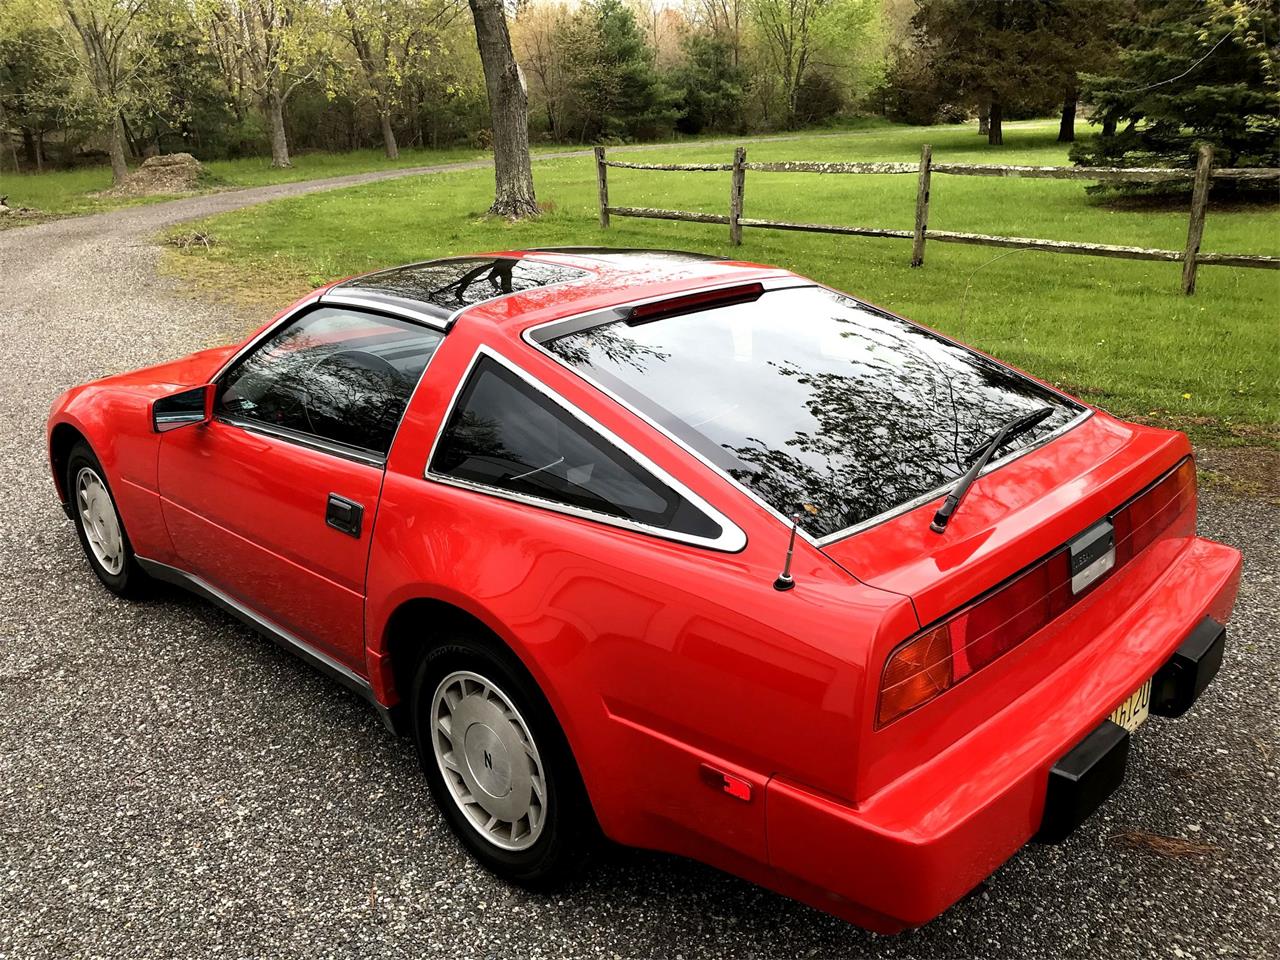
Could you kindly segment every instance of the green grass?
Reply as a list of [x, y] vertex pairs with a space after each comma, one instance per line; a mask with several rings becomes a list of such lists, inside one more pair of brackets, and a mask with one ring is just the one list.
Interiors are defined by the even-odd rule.
[[[1202, 266], [1196, 297], [1179, 293], [1180, 265], [930, 243], [923, 269], [908, 268], [909, 242], [747, 229], [742, 247], [730, 248], [725, 227], [616, 218], [608, 232], [598, 228], [593, 167], [589, 159], [540, 160], [535, 167], [538, 197], [551, 208], [537, 221], [512, 224], [483, 215], [492, 195], [492, 174], [486, 170], [414, 177], [274, 202], [216, 217], [199, 225], [218, 239], [211, 251], [170, 257], [177, 272], [281, 295], [333, 278], [426, 257], [472, 251], [573, 244], [672, 247], [718, 253], [785, 266], [939, 328], [1118, 413], [1190, 429], [1204, 439], [1275, 442], [1280, 433], [1280, 278], [1272, 271]], [[1121, 211], [1087, 201], [1082, 183], [938, 176], [933, 179], [931, 222], [933, 228], [1180, 249], [1187, 229], [1185, 211]], [[989, 149], [970, 128], [873, 128], [826, 136], [749, 144], [749, 159], [898, 160], [917, 158], [921, 142], [933, 143], [935, 159], [1063, 165], [1067, 149], [1056, 143], [1053, 123], [1011, 125], [1003, 148]], [[745, 215], [810, 222], [850, 223], [910, 229], [914, 207], [915, 177], [747, 174]], [[728, 174], [610, 170], [610, 198], [614, 204], [726, 211]], [[1209, 211], [1203, 250], [1280, 255], [1280, 217], [1274, 209]], [[680, 144], [646, 155], [646, 161], [727, 160], [732, 150], [724, 145]]]

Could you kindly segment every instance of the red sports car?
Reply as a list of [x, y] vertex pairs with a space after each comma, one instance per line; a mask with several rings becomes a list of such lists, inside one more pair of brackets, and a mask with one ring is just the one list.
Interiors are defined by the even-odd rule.
[[873, 929], [889, 932], [930, 921], [1030, 840], [1060, 841], [1122, 782], [1131, 735], [1149, 717], [1184, 713], [1218, 671], [1240, 572], [1239, 552], [1196, 536], [1195, 465], [1183, 434], [1122, 422], [1010, 367], [889, 312], [780, 269], [672, 252], [560, 248], [428, 261], [333, 284], [297, 302], [245, 342], [72, 389], [55, 402], [47, 432], [54, 480], [96, 576], [113, 592], [133, 597], [159, 579], [199, 592], [369, 698], [392, 730], [413, 737], [434, 798], [459, 838], [486, 867], [516, 883], [545, 887], [577, 870], [599, 838], [691, 856]]

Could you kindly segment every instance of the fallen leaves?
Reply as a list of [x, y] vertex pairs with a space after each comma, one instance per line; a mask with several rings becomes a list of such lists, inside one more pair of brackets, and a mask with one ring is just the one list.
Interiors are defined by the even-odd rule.
[[1218, 852], [1218, 848], [1209, 844], [1137, 830], [1129, 830], [1113, 835], [1109, 839], [1129, 848], [1153, 853], [1171, 859], [1206, 856]]

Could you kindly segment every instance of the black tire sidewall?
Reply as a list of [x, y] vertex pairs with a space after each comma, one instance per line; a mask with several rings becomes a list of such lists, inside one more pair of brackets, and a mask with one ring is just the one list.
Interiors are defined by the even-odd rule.
[[[137, 564], [130, 540], [115, 502], [115, 497], [105, 472], [91, 448], [85, 442], [78, 442], [68, 455], [65, 485], [76, 531], [89, 566], [107, 589], [120, 596], [134, 596], [139, 592], [144, 576]], [[113, 574], [104, 568], [96, 557], [88, 540], [79, 508], [76, 479], [80, 471], [87, 467], [94, 471], [107, 489], [120, 528], [124, 546], [124, 562], [119, 573]]]
[[[578, 873], [594, 845], [597, 828], [568, 744], [544, 696], [522, 665], [508, 651], [496, 651], [492, 644], [461, 634], [428, 651], [420, 662], [413, 687], [411, 704], [413, 731], [420, 763], [436, 804], [457, 837], [483, 866], [507, 881], [538, 891], [559, 887]], [[511, 699], [525, 721], [539, 750], [547, 792], [547, 817], [538, 840], [528, 849], [516, 851], [503, 850], [482, 838], [455, 801], [438, 766], [430, 736], [432, 700], [438, 684], [446, 675], [463, 670], [474, 672], [492, 681]]]

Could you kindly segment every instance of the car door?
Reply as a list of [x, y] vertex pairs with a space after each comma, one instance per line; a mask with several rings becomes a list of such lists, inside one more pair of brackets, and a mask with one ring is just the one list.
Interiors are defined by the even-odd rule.
[[440, 331], [406, 320], [347, 308], [320, 305], [289, 319], [241, 356], [219, 377], [211, 422], [168, 432], [162, 437], [158, 474], [165, 522], [181, 566], [303, 642], [363, 672], [364, 588], [370, 541], [388, 451], [408, 400], [443, 335]]

